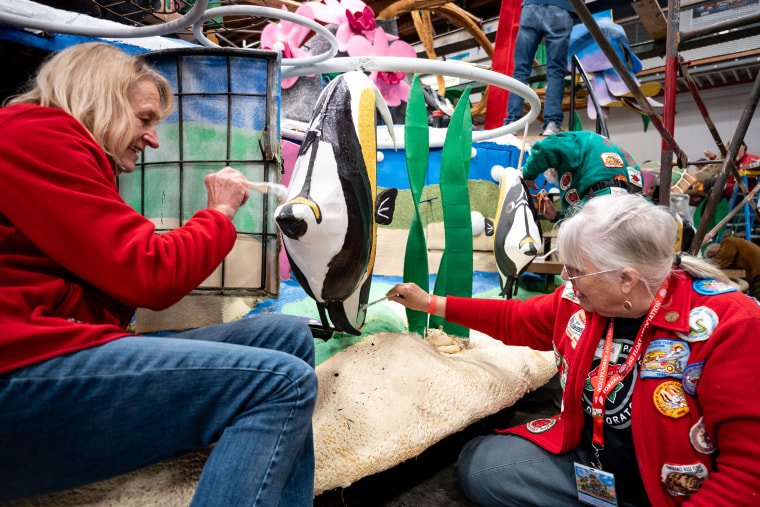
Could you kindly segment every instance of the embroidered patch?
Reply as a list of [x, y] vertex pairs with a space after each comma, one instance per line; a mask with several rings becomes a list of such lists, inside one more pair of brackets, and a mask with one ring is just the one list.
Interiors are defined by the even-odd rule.
[[677, 381], [666, 381], [659, 385], [655, 390], [653, 396], [653, 400], [656, 407], [659, 412], [668, 417], [675, 418], [679, 418], [685, 416], [690, 411], [686, 400], [684, 391], [681, 383]]
[[682, 378], [691, 351], [688, 343], [679, 340], [665, 339], [658, 339], [651, 342], [648, 346], [642, 362], [641, 378], [662, 378], [667, 377]]
[[552, 428], [558, 422], [558, 417], [551, 417], [553, 418], [540, 419], [529, 422], [526, 424], [526, 428], [529, 432], [534, 433], [542, 433]]
[[706, 430], [703, 416], [692, 427], [689, 434], [691, 443], [695, 450], [704, 454], [711, 454], [717, 449]]
[[564, 287], [562, 295], [562, 298], [570, 301], [577, 304], [580, 304], [572, 286], [571, 282], [567, 282]]
[[578, 194], [577, 190], [573, 188], [574, 189], [569, 189], [566, 193], [564, 197], [568, 204], [573, 205], [577, 204], [580, 200], [579, 194]]
[[623, 159], [619, 154], [612, 152], [605, 152], [600, 155], [602, 162], [605, 167], [612, 168], [621, 168], [625, 167], [625, 163]]
[[677, 312], [669, 312], [665, 315], [664, 319], [665, 317], [666, 322], [672, 323], [677, 321], [679, 317], [679, 313]]
[[567, 190], [570, 186], [572, 184], [573, 176], [571, 172], [564, 172], [560, 178], [559, 182], [559, 186], [561, 190]]
[[577, 343], [586, 326], [586, 316], [585, 311], [582, 309], [572, 315], [568, 322], [566, 329], [566, 336], [571, 340], [571, 346], [575, 349]]
[[693, 397], [697, 396], [696, 390], [702, 375], [703, 368], [705, 363], [703, 362], [688, 365], [684, 370], [682, 380], [682, 384], [685, 392]]
[[627, 166], [627, 170], [630, 183], [631, 183], [639, 187], [643, 187], [643, 177], [641, 171], [631, 166]]
[[702, 279], [693, 281], [693, 289], [698, 293], [704, 295], [714, 295], [737, 291], [737, 289], [717, 280]]
[[707, 307], [701, 306], [692, 309], [689, 314], [689, 323], [690, 331], [688, 334], [680, 333], [675, 333], [680, 337], [686, 341], [693, 342], [703, 341], [708, 339], [714, 331], [718, 324], [718, 316], [713, 310]]
[[558, 370], [560, 383], [561, 383], [561, 388], [564, 393], [566, 384], [569, 366], [565, 358], [563, 358], [562, 363]]
[[709, 474], [705, 465], [700, 462], [687, 465], [679, 465], [666, 463], [662, 466], [661, 473], [661, 480], [665, 489], [671, 494], [677, 496], [690, 495], [699, 490], [703, 481], [707, 479]]
[[628, 194], [627, 190], [622, 188], [616, 187], [609, 187], [609, 191], [611, 195], [621, 195]]
[[559, 367], [560, 366], [562, 357], [558, 350], [556, 346], [557, 345], [553, 343], [553, 350], [555, 361], [555, 366]]

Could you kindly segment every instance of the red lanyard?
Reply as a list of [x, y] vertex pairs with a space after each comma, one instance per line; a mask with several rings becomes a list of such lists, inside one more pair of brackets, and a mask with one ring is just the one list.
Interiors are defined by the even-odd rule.
[[658, 291], [645, 320], [638, 333], [632, 349], [622, 368], [611, 378], [607, 380], [614, 328], [614, 320], [611, 319], [606, 335], [605, 342], [600, 364], [597, 382], [594, 388], [592, 403], [593, 433], [593, 443], [603, 449], [603, 432], [605, 401], [611, 390], [629, 373], [633, 371], [633, 367], [640, 355], [644, 335], [661, 306], [667, 292], [668, 280], [666, 279]]

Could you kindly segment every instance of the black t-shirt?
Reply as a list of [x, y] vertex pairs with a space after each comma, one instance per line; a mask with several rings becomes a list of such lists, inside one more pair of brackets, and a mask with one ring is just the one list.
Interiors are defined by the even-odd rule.
[[[605, 403], [604, 449], [599, 452], [601, 464], [605, 472], [613, 473], [619, 502], [640, 506], [650, 506], [643, 484], [637, 463], [631, 428], [631, 412], [632, 394], [639, 377], [640, 361], [636, 361], [632, 371], [610, 392]], [[627, 319], [615, 318], [614, 323], [613, 344], [610, 360], [610, 365], [622, 365], [626, 360], [632, 348], [639, 330], [645, 318]], [[582, 399], [585, 418], [582, 439], [582, 444], [593, 460], [594, 454], [592, 445], [593, 427], [591, 413], [593, 392], [595, 385], [607, 331], [600, 340], [584, 389]], [[615, 368], [609, 368], [608, 378], [614, 374]]]

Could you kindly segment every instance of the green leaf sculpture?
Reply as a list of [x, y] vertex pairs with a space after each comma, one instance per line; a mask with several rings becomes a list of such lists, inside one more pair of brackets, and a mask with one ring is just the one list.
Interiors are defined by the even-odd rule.
[[[418, 76], [414, 75], [407, 104], [404, 130], [405, 140], [405, 151], [408, 175], [414, 207], [414, 214], [410, 227], [405, 251], [403, 276], [404, 282], [413, 282], [425, 290], [429, 291], [429, 278], [427, 248], [419, 207], [419, 203], [425, 183], [427, 172], [429, 152], [429, 136], [427, 110], [424, 97]], [[406, 311], [409, 331], [425, 337], [427, 326], [427, 313], [408, 309]]]
[[[448, 128], [442, 153], [440, 182], [441, 202], [444, 220], [445, 247], [435, 284], [434, 294], [442, 296], [472, 297], [473, 251], [472, 226], [468, 186], [468, 178], [472, 146], [472, 120], [469, 102], [470, 87], [462, 95], [453, 114]], [[469, 337], [469, 329], [460, 325], [444, 321], [442, 317], [430, 316], [430, 328], [440, 327], [448, 334], [463, 337]]]

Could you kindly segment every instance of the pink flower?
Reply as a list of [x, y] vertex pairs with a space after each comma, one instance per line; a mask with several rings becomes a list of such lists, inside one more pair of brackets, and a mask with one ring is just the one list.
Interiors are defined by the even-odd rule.
[[374, 17], [374, 13], [369, 6], [365, 6], [362, 12], [358, 12], [360, 11], [352, 12], [346, 8], [345, 12], [348, 23], [355, 32], [359, 33], [376, 30], [376, 22]]
[[[260, 40], [261, 49], [274, 49], [276, 43], [280, 43], [283, 47], [282, 52], [282, 58], [298, 58], [312, 56], [306, 51], [299, 48], [312, 29], [286, 20], [283, 20], [279, 23], [270, 23], [263, 29]], [[302, 5], [294, 12], [314, 21], [314, 14], [310, 6]], [[294, 77], [281, 80], [282, 89], [286, 89], [294, 85], [299, 77]], [[287, 11], [287, 8], [283, 5], [282, 9]]]
[[[373, 10], [361, 0], [324, 0], [324, 3], [318, 2], [308, 2], [304, 4], [310, 6], [313, 10], [315, 19], [323, 23], [337, 25], [336, 38], [338, 42], [339, 51], [346, 52], [348, 41], [355, 36], [364, 36], [370, 41], [374, 41], [376, 30], [376, 23]], [[389, 40], [395, 40], [399, 38], [386, 33]]]
[[[354, 36], [349, 41], [347, 52], [349, 56], [387, 56], [416, 58], [416, 52], [410, 45], [405, 42], [397, 40], [389, 44], [390, 38], [382, 28], [376, 28], [374, 39], [371, 43], [367, 38], [360, 36]], [[370, 72], [370, 77], [382, 94], [387, 104], [392, 107], [400, 105], [401, 101], [407, 101], [410, 87], [404, 80], [406, 73], [400, 72], [378, 72]]]

